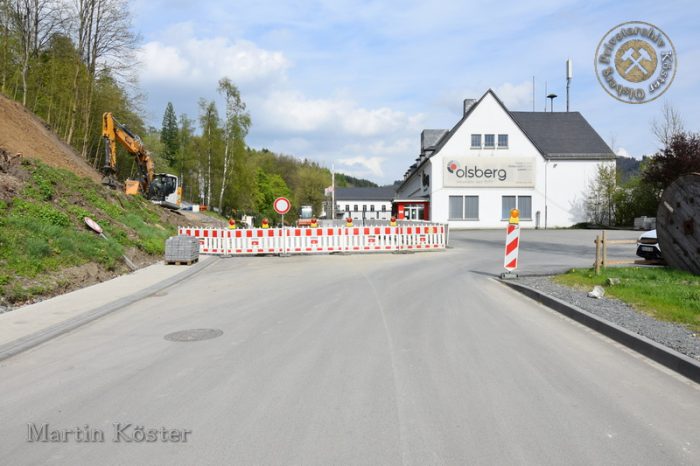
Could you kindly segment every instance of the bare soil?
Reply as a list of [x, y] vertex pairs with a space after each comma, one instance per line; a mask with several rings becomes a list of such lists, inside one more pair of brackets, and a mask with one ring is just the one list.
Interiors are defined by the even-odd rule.
[[4, 148], [11, 155], [20, 154], [24, 157], [29, 157], [38, 159], [50, 166], [67, 169], [81, 176], [88, 177], [100, 183], [101, 175], [67, 144], [51, 131], [50, 126], [19, 103], [0, 95], [0, 148]]

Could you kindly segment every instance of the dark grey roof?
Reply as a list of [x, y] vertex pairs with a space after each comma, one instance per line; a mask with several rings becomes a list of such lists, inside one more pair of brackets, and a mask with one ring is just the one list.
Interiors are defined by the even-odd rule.
[[615, 155], [609, 147], [579, 112], [509, 112], [515, 121], [544, 156], [549, 159], [614, 159]]
[[443, 129], [424, 129], [421, 133], [421, 151], [432, 150], [436, 144], [438, 144], [442, 137], [446, 135], [450, 131]]
[[389, 201], [393, 200], [395, 193], [395, 186], [386, 186], [384, 187], [363, 187], [341, 188], [336, 188], [335, 193], [335, 198], [336, 202], [347, 201]]

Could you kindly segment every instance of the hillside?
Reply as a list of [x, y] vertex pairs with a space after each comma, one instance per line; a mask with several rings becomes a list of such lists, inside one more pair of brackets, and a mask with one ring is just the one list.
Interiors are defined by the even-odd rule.
[[[30, 302], [102, 281], [130, 271], [122, 258], [124, 254], [139, 267], [161, 260], [165, 239], [175, 233], [177, 224], [200, 224], [196, 220], [157, 206], [138, 196], [129, 196], [101, 185], [99, 174], [36, 117], [20, 105], [0, 96], [0, 309]], [[94, 219], [103, 227], [107, 241], [87, 229], [83, 220], [86, 216]]]
[[53, 133], [49, 127], [39, 118], [19, 103], [11, 100], [0, 94], [0, 147], [10, 154], [22, 154], [22, 156], [37, 159], [52, 167], [66, 169], [78, 175], [87, 177], [98, 183], [101, 179], [100, 174], [94, 169], [69, 146]]

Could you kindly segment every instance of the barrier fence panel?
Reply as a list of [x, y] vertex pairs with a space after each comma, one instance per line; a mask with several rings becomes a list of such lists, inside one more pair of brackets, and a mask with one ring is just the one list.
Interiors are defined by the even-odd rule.
[[368, 226], [304, 228], [234, 229], [226, 229], [195, 227], [178, 227], [178, 234], [196, 237], [199, 241], [200, 254], [246, 255], [263, 254], [299, 254], [341, 252], [372, 252], [414, 250], [429, 250], [444, 249], [447, 245], [447, 226], [443, 224], [427, 224], [422, 222], [414, 225], [404, 223], [398, 226]]

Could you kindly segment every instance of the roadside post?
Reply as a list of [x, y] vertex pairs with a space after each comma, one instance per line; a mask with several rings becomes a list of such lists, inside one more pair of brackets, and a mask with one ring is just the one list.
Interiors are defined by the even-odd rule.
[[507, 229], [505, 248], [504, 267], [507, 271], [501, 274], [501, 279], [508, 279], [517, 278], [518, 274], [514, 272], [517, 268], [518, 262], [519, 240], [520, 233], [519, 224], [519, 209], [511, 209], [510, 214], [509, 223]]
[[287, 233], [286, 235], [287, 230], [284, 221], [284, 215], [289, 211], [291, 207], [291, 203], [287, 198], [283, 197], [279, 197], [274, 200], [273, 205], [274, 210], [280, 215], [282, 220], [282, 228], [283, 236], [282, 234], [283, 247], [283, 251], [282, 255], [285, 256], [287, 255], [287, 248], [286, 243]]
[[[84, 221], [87, 226], [96, 233], [100, 235], [103, 239], [108, 240], [108, 239], [104, 234], [102, 229], [100, 225], [89, 217], [84, 217]], [[137, 268], [133, 262], [125, 255], [121, 255], [124, 261], [131, 271], [137, 270]]]

